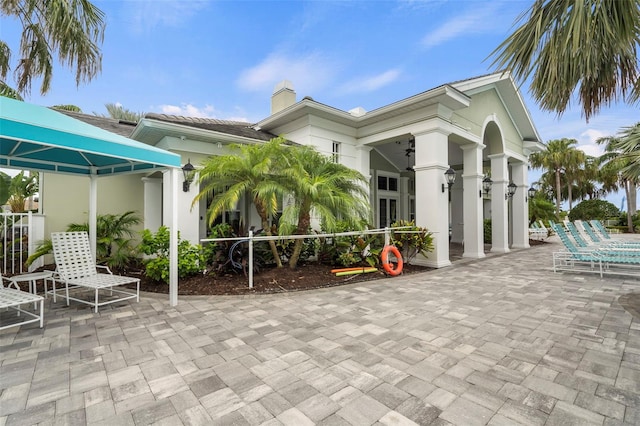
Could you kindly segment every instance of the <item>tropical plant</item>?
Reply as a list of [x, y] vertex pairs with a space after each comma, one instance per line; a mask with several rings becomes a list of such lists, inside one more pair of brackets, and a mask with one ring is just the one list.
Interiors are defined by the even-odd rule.
[[[376, 267], [380, 262], [380, 255], [384, 244], [384, 240], [382, 234], [374, 234], [368, 235], [364, 233], [360, 235], [353, 235], [339, 236], [328, 238], [319, 238], [318, 259], [322, 263], [347, 267], [358, 265]], [[362, 230], [366, 228], [363, 222], [354, 224], [347, 221], [338, 221], [335, 225], [334, 232], [338, 233], [343, 232], [357, 230]]]
[[1, 171], [0, 172], [0, 206], [5, 205], [11, 195], [10, 193], [11, 177], [7, 174]]
[[553, 203], [544, 197], [544, 194], [540, 194], [540, 196], [538, 191], [534, 197], [529, 199], [529, 224], [532, 224], [538, 220], [542, 220], [546, 221], [556, 218], [555, 212], [555, 208]]
[[[248, 193], [261, 221], [261, 225], [266, 235], [271, 236], [272, 232], [269, 220], [277, 211], [278, 201], [286, 192], [286, 187], [282, 183], [282, 171], [285, 167], [283, 163], [284, 156], [282, 142], [283, 138], [275, 138], [263, 145], [232, 145], [228, 148], [233, 152], [228, 155], [212, 157], [205, 161], [202, 168], [199, 172], [200, 192], [196, 195], [193, 204], [202, 199], [213, 198], [208, 210], [209, 225], [212, 225], [217, 217], [226, 210], [234, 209], [243, 195]], [[282, 263], [274, 241], [268, 241], [277, 266], [282, 268]]]
[[8, 203], [12, 212], [16, 213], [25, 212], [25, 201], [34, 195], [38, 192], [38, 186], [39, 176], [37, 172], [31, 172], [26, 176], [24, 171], [21, 171], [10, 180], [9, 191], [10, 196], [8, 200]]
[[[23, 97], [14, 89], [6, 84], [4, 81], [0, 81], [0, 96], [1, 96], [21, 101], [23, 101]], [[1, 44], [0, 47], [1, 49]]]
[[[101, 54], [99, 46], [102, 42], [105, 27], [103, 12], [87, 0], [12, 0], [0, 2], [0, 13], [4, 16], [14, 17], [22, 23], [23, 29], [21, 36], [18, 65], [14, 71], [14, 77], [16, 84], [15, 93], [30, 93], [33, 78], [41, 78], [40, 93], [47, 94], [52, 80], [54, 55], [58, 56], [61, 62], [75, 69], [76, 85], [92, 80], [101, 70]], [[11, 68], [11, 49], [4, 41], [0, 40], [0, 78], [5, 86], [8, 73]]]
[[[148, 229], [142, 230], [142, 240], [139, 246], [140, 251], [145, 254], [153, 257], [145, 261], [145, 274], [153, 280], [169, 283], [169, 270], [170, 262], [169, 258], [170, 242], [170, 234], [169, 229], [165, 226], [161, 226], [155, 234]], [[200, 245], [193, 245], [187, 240], [180, 240], [180, 236], [178, 232], [178, 278], [185, 278], [202, 272], [205, 262]]]
[[144, 118], [145, 112], [135, 112], [128, 109], [122, 106], [121, 104], [108, 103], [104, 105], [107, 110], [108, 115], [96, 113], [94, 111], [94, 115], [102, 117], [109, 117], [114, 119], [128, 121], [133, 122], [137, 122]]
[[61, 105], [55, 105], [51, 107], [52, 109], [66, 111], [81, 113], [82, 112], [81, 108], [75, 105], [71, 104], [65, 104]]
[[[279, 224], [279, 234], [284, 235], [307, 235], [311, 228], [311, 212], [322, 222], [326, 232], [333, 232], [339, 220], [347, 221], [352, 225], [370, 217], [370, 207], [367, 201], [366, 178], [359, 172], [341, 164], [333, 162], [331, 158], [322, 154], [312, 147], [291, 147], [282, 149], [288, 161], [288, 167], [282, 170], [283, 178], [282, 184], [296, 201], [284, 208]], [[289, 258], [289, 268], [296, 268], [303, 246], [303, 239], [295, 239], [293, 252]]]
[[400, 228], [397, 230], [393, 230], [391, 236], [392, 244], [399, 248], [405, 263], [409, 263], [418, 254], [425, 256], [433, 250], [433, 234], [425, 228], [416, 226], [414, 221], [399, 220], [391, 225], [392, 228]]
[[620, 98], [636, 103], [640, 97], [639, 71], [637, 49], [640, 38], [640, 2], [636, 0], [536, 0], [530, 9], [519, 16], [516, 22], [523, 23], [491, 53], [495, 58], [492, 65], [509, 70], [519, 82], [527, 81], [531, 76], [531, 93], [543, 109], [561, 114], [568, 108], [571, 99], [576, 90], [579, 96], [583, 114], [587, 120], [612, 101]]
[[555, 181], [556, 214], [559, 218], [562, 196], [562, 175], [568, 170], [572, 172], [578, 168], [585, 158], [583, 153], [575, 148], [578, 142], [574, 139], [563, 138], [558, 140], [552, 140], [546, 143], [546, 149], [542, 151], [531, 154], [530, 158], [530, 162], [533, 168], [538, 169], [545, 169], [553, 174]]
[[634, 171], [632, 166], [634, 162], [634, 151], [640, 147], [640, 143], [634, 144], [632, 139], [628, 139], [629, 135], [623, 132], [615, 136], [611, 136], [600, 138], [595, 142], [606, 147], [603, 155], [599, 157], [598, 162], [600, 166], [600, 179], [603, 183], [603, 190], [607, 192], [615, 192], [621, 189], [624, 190], [627, 203], [626, 213], [627, 219], [626, 221], [629, 232], [633, 232], [634, 229], [633, 218], [636, 212], [638, 178], [637, 171]]
[[[97, 263], [106, 265], [116, 270], [123, 271], [129, 265], [136, 262], [137, 256], [134, 250], [133, 243], [133, 238], [136, 232], [131, 228], [141, 222], [140, 218], [134, 211], [128, 211], [119, 215], [112, 214], [98, 215], [96, 219], [97, 224], [96, 235], [96, 257]], [[36, 249], [36, 251], [27, 259], [26, 264], [30, 266], [36, 259], [53, 251], [51, 240], [45, 239]], [[89, 223], [70, 223], [65, 230], [68, 232], [89, 232]]]

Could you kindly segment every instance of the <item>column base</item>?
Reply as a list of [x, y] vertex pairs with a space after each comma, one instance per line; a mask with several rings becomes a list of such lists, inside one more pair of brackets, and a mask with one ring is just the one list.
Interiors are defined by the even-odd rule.
[[513, 244], [512, 247], [514, 249], [526, 249], [532, 247], [527, 243], [523, 244]]
[[411, 264], [429, 267], [438, 269], [439, 268], [447, 267], [452, 265], [451, 261], [447, 259], [438, 261], [434, 259], [434, 260], [426, 258], [418, 254], [411, 262]]
[[486, 254], [483, 252], [475, 252], [477, 253], [469, 252], [464, 252], [462, 256], [464, 258], [472, 258], [477, 259], [486, 257]]
[[510, 251], [510, 249], [508, 248], [494, 248], [492, 247], [490, 251], [492, 253], [509, 253]]

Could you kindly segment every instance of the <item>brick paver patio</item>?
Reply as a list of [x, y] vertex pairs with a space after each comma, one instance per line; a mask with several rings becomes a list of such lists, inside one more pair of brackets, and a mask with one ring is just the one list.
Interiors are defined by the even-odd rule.
[[90, 307], [47, 302], [44, 329], [32, 325], [0, 332], [0, 425], [65, 424], [146, 425], [214, 424], [253, 425], [430, 425], [601, 425], [640, 424], [640, 320], [622, 306], [640, 292], [640, 280], [575, 274], [554, 274], [551, 270], [551, 252], [559, 248], [558, 242], [475, 261], [461, 261], [448, 268], [421, 274], [307, 292], [245, 297], [181, 297], [177, 308], [169, 307], [167, 295], [142, 294], [141, 302], [111, 305], [94, 315]]

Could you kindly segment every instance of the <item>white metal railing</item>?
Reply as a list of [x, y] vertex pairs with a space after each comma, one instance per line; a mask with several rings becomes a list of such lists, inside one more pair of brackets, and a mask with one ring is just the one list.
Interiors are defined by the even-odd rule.
[[24, 264], [28, 256], [33, 250], [34, 241], [29, 237], [33, 235], [32, 225], [33, 221], [31, 212], [25, 213], [0, 213], [0, 237], [2, 244], [0, 256], [1, 256], [0, 268], [3, 274], [16, 274], [24, 272]]
[[313, 238], [331, 238], [347, 236], [354, 236], [369, 235], [384, 234], [385, 239], [384, 244], [389, 245], [391, 237], [391, 232], [398, 233], [418, 233], [424, 231], [415, 230], [403, 231], [403, 229], [412, 228], [412, 226], [372, 229], [360, 231], [354, 231], [335, 233], [314, 234], [304, 235], [290, 235], [282, 236], [278, 235], [272, 236], [255, 236], [252, 230], [249, 231], [249, 235], [245, 237], [213, 238], [199, 240], [203, 243], [209, 242], [240, 241], [248, 242], [248, 281], [249, 288], [253, 288], [253, 273], [254, 267], [253, 244], [257, 241], [276, 241], [300, 239]]

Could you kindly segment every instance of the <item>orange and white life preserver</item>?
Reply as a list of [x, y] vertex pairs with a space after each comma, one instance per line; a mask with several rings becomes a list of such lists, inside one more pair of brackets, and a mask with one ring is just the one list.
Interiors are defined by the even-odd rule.
[[[403, 262], [402, 257], [399, 250], [395, 246], [391, 245], [386, 245], [383, 249], [381, 253], [381, 261], [383, 268], [387, 274], [393, 276], [397, 276], [402, 272], [403, 266]], [[393, 254], [396, 258], [396, 264], [394, 269], [394, 264], [389, 261], [389, 253]]]

